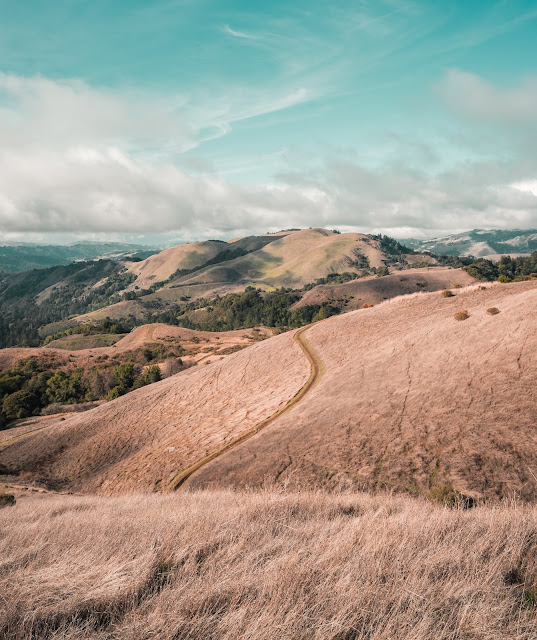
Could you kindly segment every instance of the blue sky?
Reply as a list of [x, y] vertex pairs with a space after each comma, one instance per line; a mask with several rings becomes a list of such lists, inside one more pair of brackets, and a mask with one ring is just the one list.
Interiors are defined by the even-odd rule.
[[151, 241], [231, 236], [297, 226], [329, 226], [344, 230], [381, 231], [398, 236], [430, 236], [472, 228], [537, 227], [537, 2], [515, 0], [442, 3], [398, 0], [262, 3], [194, 0], [121, 1], [100, 0], [0, 1], [0, 233], [7, 240], [127, 239]]

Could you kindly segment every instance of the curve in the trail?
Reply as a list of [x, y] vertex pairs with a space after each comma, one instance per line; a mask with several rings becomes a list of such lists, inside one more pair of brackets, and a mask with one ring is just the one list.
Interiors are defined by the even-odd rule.
[[312, 325], [309, 325], [298, 330], [294, 335], [294, 339], [299, 345], [309, 362], [310, 366], [310, 375], [307, 381], [295, 395], [282, 407], [269, 417], [258, 423], [251, 429], [232, 440], [222, 447], [201, 459], [177, 474], [167, 486], [165, 491], [175, 491], [204, 466], [223, 455], [252, 437], [271, 424], [278, 418], [292, 410], [305, 396], [313, 387], [324, 373], [324, 368], [321, 359], [304, 335], [305, 331]]

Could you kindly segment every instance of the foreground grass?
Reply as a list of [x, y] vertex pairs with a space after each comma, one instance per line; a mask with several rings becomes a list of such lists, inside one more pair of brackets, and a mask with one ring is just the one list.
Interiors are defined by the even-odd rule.
[[28, 497], [0, 512], [0, 637], [8, 639], [53, 638], [253, 640], [296, 639], [340, 640], [365, 639], [537, 639], [537, 610], [531, 594], [537, 579], [537, 507], [482, 507], [467, 511], [452, 510], [399, 496], [208, 492], [109, 498], [64, 496]]

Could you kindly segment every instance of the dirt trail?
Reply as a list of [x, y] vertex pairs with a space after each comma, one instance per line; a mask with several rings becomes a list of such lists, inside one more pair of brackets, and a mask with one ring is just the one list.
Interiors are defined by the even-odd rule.
[[167, 486], [165, 491], [175, 491], [204, 466], [251, 438], [280, 417], [293, 409], [315, 385], [324, 373], [324, 368], [321, 359], [303, 334], [312, 325], [309, 325], [298, 330], [293, 337], [308, 359], [311, 369], [309, 378], [300, 390], [282, 407], [269, 417], [257, 424], [251, 429], [228, 443], [177, 474]]

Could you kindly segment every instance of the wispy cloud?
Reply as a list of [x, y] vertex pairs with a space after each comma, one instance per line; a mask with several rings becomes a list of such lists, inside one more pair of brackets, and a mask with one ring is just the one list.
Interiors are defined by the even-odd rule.
[[254, 35], [249, 34], [236, 30], [232, 29], [228, 24], [225, 24], [219, 29], [224, 33], [235, 38], [249, 40], [259, 40], [259, 37]]

